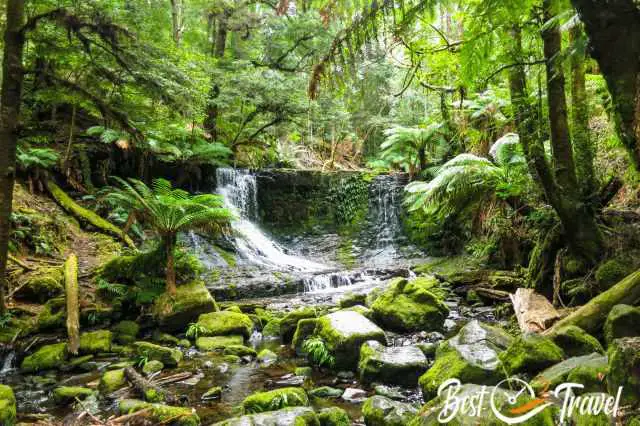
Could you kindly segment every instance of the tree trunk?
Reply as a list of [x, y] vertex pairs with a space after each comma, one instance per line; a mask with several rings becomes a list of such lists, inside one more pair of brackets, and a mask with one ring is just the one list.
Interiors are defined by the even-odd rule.
[[162, 401], [171, 404], [176, 404], [180, 402], [177, 396], [146, 379], [131, 367], [127, 367], [124, 371], [128, 380], [144, 399], [150, 402], [158, 402]]
[[175, 262], [175, 252], [176, 236], [172, 235], [164, 238], [164, 242], [166, 253], [166, 259], [167, 263], [166, 268], [166, 292], [171, 295], [175, 295], [177, 291], [176, 281]]
[[64, 267], [64, 273], [66, 300], [66, 311], [67, 313], [66, 324], [68, 336], [68, 347], [70, 352], [74, 355], [78, 353], [79, 347], [79, 299], [78, 276], [78, 260], [76, 255], [72, 253], [65, 262]]
[[[208, 101], [206, 115], [203, 124], [204, 129], [208, 133], [211, 140], [216, 140], [218, 136], [217, 133], [217, 121], [219, 110], [217, 103], [217, 99], [220, 93], [220, 86], [215, 82], [213, 82]], [[224, 57], [228, 32], [228, 21], [232, 11], [226, 8], [218, 18], [217, 27], [213, 50], [215, 58], [220, 59]]]
[[621, 140], [628, 150], [635, 168], [640, 170], [640, 14], [640, 5], [635, 0], [609, 0], [605, 2], [598, 0], [571, 0], [585, 25], [585, 30], [590, 40], [591, 54], [598, 62], [601, 71], [605, 78], [613, 100], [617, 130]]
[[171, 0], [172, 29], [172, 33], [173, 39], [177, 47], [179, 47], [181, 43], [182, 38], [182, 34], [184, 30], [184, 7], [183, 0]]
[[4, 314], [6, 310], [5, 297], [7, 256], [11, 222], [10, 222], [16, 167], [16, 151], [18, 135], [18, 122], [20, 117], [21, 95], [24, 75], [22, 65], [22, 60], [25, 40], [22, 28], [24, 17], [24, 0], [8, 0], [6, 7], [6, 27], [4, 37], [4, 48], [2, 74], [2, 86], [0, 90], [0, 314]]

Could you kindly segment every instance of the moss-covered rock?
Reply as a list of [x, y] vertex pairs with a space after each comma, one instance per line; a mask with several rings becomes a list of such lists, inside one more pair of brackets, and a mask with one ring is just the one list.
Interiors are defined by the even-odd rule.
[[314, 334], [317, 324], [317, 318], [307, 318], [299, 321], [298, 322], [296, 330], [293, 336], [291, 347], [299, 356], [303, 355], [302, 345], [306, 339], [310, 336]]
[[126, 345], [135, 342], [138, 334], [140, 330], [140, 326], [134, 321], [125, 320], [118, 323], [113, 329], [114, 337], [115, 341], [121, 344]]
[[233, 355], [241, 357], [248, 356], [253, 357], [257, 357], [257, 352], [252, 348], [242, 345], [231, 345], [225, 347], [223, 351], [223, 355]]
[[343, 389], [328, 387], [330, 386], [320, 386], [322, 387], [315, 388], [309, 391], [308, 394], [313, 397], [318, 398], [339, 398], [344, 393]]
[[346, 411], [338, 407], [329, 407], [321, 410], [318, 414], [318, 418], [321, 426], [350, 426], [352, 423], [350, 418]]
[[599, 393], [607, 391], [606, 381], [606, 377], [608, 373], [608, 364], [603, 366], [599, 365], [581, 365], [570, 371], [567, 377], [566, 381], [570, 383], [577, 383], [581, 384], [585, 387], [578, 392], [583, 393]]
[[356, 368], [359, 358], [360, 348], [365, 341], [374, 340], [386, 345], [386, 336], [383, 330], [362, 315], [352, 311], [339, 311], [320, 317], [318, 320], [316, 331], [317, 335], [325, 341], [328, 349], [335, 358], [335, 368], [349, 370]]
[[64, 276], [62, 267], [46, 267], [30, 273], [24, 282], [16, 291], [14, 295], [16, 299], [32, 301], [42, 303], [63, 293], [64, 289]]
[[293, 387], [287, 387], [270, 391], [254, 393], [245, 399], [242, 404], [243, 410], [245, 414], [251, 414], [278, 410], [283, 408], [299, 406], [309, 406], [309, 400], [304, 389]]
[[403, 426], [408, 424], [418, 413], [418, 409], [409, 404], [398, 402], [385, 397], [376, 395], [366, 400], [362, 408], [362, 412], [367, 426]]
[[520, 337], [514, 341], [506, 351], [501, 353], [499, 357], [508, 373], [511, 374], [524, 373], [535, 374], [544, 369], [562, 361], [565, 355], [563, 350], [550, 339], [536, 334], [529, 334]]
[[610, 345], [608, 350], [609, 364], [609, 373], [607, 377], [607, 384], [608, 392], [612, 395], [616, 395], [619, 387], [623, 386], [622, 397], [621, 401], [623, 405], [634, 405], [640, 402], [640, 337], [628, 337], [614, 340]]
[[607, 342], [609, 344], [618, 338], [640, 336], [640, 308], [621, 304], [613, 307], [608, 315], [604, 325], [604, 335]]
[[280, 329], [281, 319], [275, 318], [268, 321], [264, 326], [262, 330], [263, 337], [271, 338], [276, 337], [280, 338]]
[[165, 365], [170, 367], [177, 366], [182, 359], [183, 355], [179, 349], [169, 348], [147, 342], [141, 341], [133, 344], [137, 354], [143, 356], [147, 357], [148, 360], [156, 360], [160, 361]]
[[0, 425], [11, 426], [15, 425], [17, 413], [16, 408], [16, 401], [14, 393], [11, 387], [4, 385], [0, 384]]
[[198, 326], [203, 327], [204, 331], [200, 334], [207, 336], [240, 335], [247, 339], [251, 336], [253, 329], [253, 322], [247, 315], [240, 313], [229, 311], [220, 311], [200, 315], [197, 322]]
[[58, 344], [46, 345], [41, 347], [34, 353], [24, 358], [24, 359], [21, 365], [21, 371], [28, 373], [33, 373], [45, 370], [61, 368], [65, 363], [68, 356], [67, 343], [56, 343]]
[[594, 353], [604, 353], [604, 349], [598, 340], [594, 337], [586, 333], [585, 331], [578, 327], [573, 325], [569, 325], [561, 328], [551, 336], [553, 342], [563, 350], [566, 356], [572, 357]]
[[258, 362], [265, 364], [270, 364], [278, 360], [278, 355], [272, 351], [268, 349], [265, 348], [258, 353], [257, 358]]
[[530, 383], [532, 387], [536, 392], [540, 392], [545, 389], [553, 389], [558, 385], [567, 381], [569, 374], [579, 367], [583, 367], [593, 369], [597, 377], [598, 373], [603, 376], [606, 375], [608, 368], [607, 357], [597, 353], [569, 358], [544, 370], [537, 375]]
[[210, 388], [201, 396], [202, 401], [203, 400], [209, 400], [220, 399], [222, 395], [222, 387], [218, 386], [215, 386]]
[[368, 341], [363, 344], [360, 350], [360, 358], [358, 366], [361, 381], [365, 383], [371, 383], [375, 382], [389, 384], [395, 384], [410, 387], [415, 387], [420, 376], [425, 373], [428, 367], [428, 363], [426, 358], [421, 350], [415, 346], [386, 347], [376, 341]]
[[357, 305], [365, 305], [367, 293], [347, 293], [339, 300], [338, 305], [342, 308], [348, 308]]
[[420, 376], [419, 383], [426, 402], [436, 396], [438, 387], [448, 379], [457, 378], [463, 383], [471, 383], [489, 385], [495, 384], [504, 378], [499, 355], [512, 344], [513, 338], [501, 329], [473, 320], [464, 326], [456, 336], [440, 344], [437, 348], [435, 362], [424, 375]]
[[37, 315], [35, 328], [39, 331], [47, 331], [64, 327], [66, 318], [66, 300], [62, 297], [48, 300], [45, 304], [42, 311]]
[[303, 319], [314, 318], [318, 316], [316, 308], [311, 307], [307, 307], [290, 312], [281, 319], [280, 324], [280, 335], [283, 343], [288, 343], [292, 341], [298, 322]]
[[154, 319], [163, 330], [174, 331], [182, 330], [186, 324], [193, 322], [201, 315], [215, 311], [215, 301], [206, 287], [203, 281], [196, 280], [189, 283], [178, 286], [177, 290], [175, 295], [163, 294], [155, 300], [152, 312]]
[[164, 368], [164, 364], [160, 361], [156, 360], [150, 360], [143, 365], [142, 372], [146, 375], [150, 375], [156, 373], [160, 371]]
[[124, 369], [118, 369], [114, 370], [105, 371], [102, 376], [99, 383], [98, 388], [101, 394], [106, 395], [116, 391], [117, 390], [126, 385], [127, 381], [126, 380]]
[[111, 350], [113, 335], [111, 331], [107, 330], [99, 330], [91, 332], [85, 332], [80, 335], [80, 339], [79, 352], [82, 354], [89, 354], [106, 353]]
[[299, 367], [295, 368], [294, 373], [296, 376], [307, 377], [311, 377], [313, 373], [313, 371], [312, 367]]
[[449, 310], [441, 297], [437, 295], [439, 283], [435, 277], [420, 277], [409, 281], [403, 278], [394, 279], [386, 290], [376, 300], [371, 307], [376, 322], [387, 328], [398, 331], [432, 331], [441, 330], [448, 315]]
[[149, 409], [149, 418], [156, 424], [166, 424], [174, 426], [199, 426], [201, 421], [193, 409], [186, 407], [175, 407], [162, 404], [145, 402], [145, 401], [125, 399], [118, 402], [118, 410], [121, 415], [130, 414], [145, 409]]
[[239, 345], [243, 345], [244, 341], [243, 336], [235, 335], [228, 336], [199, 337], [196, 341], [196, 346], [199, 350], [204, 351], [208, 351], [221, 350], [226, 347]]
[[[571, 420], [573, 425], [580, 426], [610, 426], [616, 424], [616, 421], [603, 412], [596, 415], [581, 411], [580, 407], [575, 407], [571, 413]], [[608, 394], [599, 392], [580, 395], [584, 398], [596, 398], [603, 405], [606, 400], [611, 397]]]
[[151, 338], [155, 343], [162, 345], [177, 345], [180, 340], [176, 337], [170, 334], [162, 332], [157, 329], [153, 331]]
[[52, 393], [52, 397], [56, 404], [66, 404], [70, 402], [74, 402], [76, 398], [82, 400], [89, 396], [94, 394], [94, 391], [88, 388], [76, 386], [62, 386], [54, 389]]
[[600, 291], [605, 291], [628, 275], [634, 271], [632, 265], [628, 262], [616, 259], [610, 259], [598, 266], [594, 275]]
[[279, 426], [320, 426], [319, 420], [313, 409], [309, 407], [293, 407], [280, 410], [261, 413], [232, 418], [212, 425], [213, 426]]

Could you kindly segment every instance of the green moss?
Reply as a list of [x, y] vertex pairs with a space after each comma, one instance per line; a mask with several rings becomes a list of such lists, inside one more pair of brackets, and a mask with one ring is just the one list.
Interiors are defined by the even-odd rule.
[[108, 330], [97, 330], [99, 331], [81, 333], [79, 351], [83, 354], [89, 354], [106, 353], [111, 350], [112, 340], [112, 332]]
[[640, 332], [639, 326], [640, 322], [640, 308], [635, 307], [628, 305], [615, 305], [611, 310], [604, 324], [604, 333], [605, 339], [609, 344], [617, 338], [639, 336]]
[[[612, 424], [616, 424], [615, 420], [611, 418], [606, 414], [602, 412], [597, 415], [594, 415], [589, 413], [581, 414], [581, 410], [576, 408], [573, 411], [571, 415], [572, 424], [578, 426], [611, 426]], [[609, 395], [601, 393], [597, 393], [599, 397], [605, 399], [609, 397]], [[584, 395], [582, 396], [587, 396], [596, 397], [596, 395]]]
[[235, 355], [241, 357], [245, 356], [256, 357], [258, 353], [253, 349], [243, 345], [231, 345], [224, 348], [223, 353], [225, 355]]
[[608, 289], [615, 284], [634, 271], [633, 267], [627, 262], [616, 259], [610, 259], [601, 264], [596, 270], [595, 275], [599, 290], [603, 291]]
[[350, 426], [352, 423], [350, 418], [346, 411], [338, 407], [330, 407], [321, 410], [318, 415], [318, 418], [320, 422], [320, 426]]
[[590, 354], [595, 352], [598, 353], [604, 353], [604, 349], [598, 340], [594, 337], [588, 334], [583, 330], [577, 326], [569, 325], [560, 329], [551, 337], [554, 343], [562, 349], [567, 356], [571, 357]]
[[200, 425], [200, 419], [191, 408], [183, 407], [175, 407], [162, 404], [146, 402], [137, 400], [126, 399], [118, 401], [118, 410], [122, 415], [129, 414], [145, 409], [150, 409], [150, 417], [155, 424], [169, 424], [175, 426], [196, 426]]
[[37, 372], [50, 369], [60, 368], [65, 362], [68, 356], [67, 343], [57, 343], [59, 344], [45, 345], [38, 349], [35, 353], [24, 358], [21, 367], [22, 371], [29, 373]]
[[218, 386], [215, 386], [210, 388], [202, 395], [201, 399], [203, 400], [220, 399], [222, 395], [222, 387]]
[[196, 341], [196, 345], [199, 350], [206, 351], [211, 351], [225, 348], [230, 346], [243, 345], [244, 341], [243, 336], [235, 335], [231, 335], [229, 336], [199, 337]]
[[64, 298], [56, 298], [48, 301], [44, 306], [42, 311], [37, 315], [35, 328], [40, 331], [46, 331], [64, 327], [66, 316], [66, 302]]
[[59, 295], [64, 292], [64, 275], [62, 267], [46, 267], [39, 269], [28, 276], [26, 280], [16, 292], [14, 296], [18, 299], [24, 299], [43, 303], [50, 299]]
[[164, 368], [164, 364], [160, 361], [156, 360], [151, 360], [147, 362], [146, 362], [142, 369], [142, 372], [147, 375], [150, 375], [160, 371]]
[[135, 341], [140, 329], [139, 325], [133, 321], [120, 321], [113, 329], [115, 339], [118, 343], [125, 344], [129, 344]]
[[124, 369], [119, 369], [115, 370], [110, 370], [105, 372], [102, 376], [99, 383], [98, 388], [101, 394], [106, 395], [111, 393], [126, 385], [126, 379]]
[[89, 396], [95, 394], [93, 390], [84, 387], [72, 386], [61, 386], [53, 390], [52, 394], [54, 401], [58, 404], [66, 404], [70, 402], [74, 402], [76, 398], [83, 399]]
[[334, 388], [327, 386], [323, 386], [316, 388], [309, 391], [309, 395], [315, 398], [338, 398], [344, 393], [343, 389]]
[[534, 374], [546, 368], [563, 360], [564, 356], [564, 351], [551, 340], [545, 337], [534, 334], [522, 336], [515, 340], [507, 350], [499, 355], [500, 360], [509, 374], [514, 374], [524, 372]]
[[307, 318], [299, 321], [297, 325], [296, 330], [293, 337], [291, 347], [295, 350], [297, 354], [302, 354], [302, 346], [305, 340], [314, 333], [317, 325], [317, 318]]
[[581, 392], [591, 393], [606, 392], [606, 383], [605, 379], [608, 373], [608, 365], [606, 364], [600, 367], [596, 366], [585, 365], [579, 366], [572, 370], [567, 377], [567, 382], [572, 383], [578, 383], [584, 385], [584, 387]]
[[253, 323], [247, 315], [235, 312], [225, 311], [213, 312], [200, 315], [197, 323], [204, 328], [205, 332], [201, 333], [205, 336], [236, 335], [241, 335], [248, 339], [253, 331]]
[[267, 322], [263, 328], [262, 332], [264, 337], [279, 337], [280, 335], [280, 329], [281, 319], [277, 318], [275, 318]]
[[203, 281], [197, 280], [189, 283], [178, 286], [176, 294], [174, 296], [164, 293], [155, 300], [152, 310], [152, 315], [159, 325], [163, 330], [174, 331], [183, 329], [185, 325], [196, 320], [200, 315], [212, 312], [216, 310], [215, 302]]
[[408, 404], [397, 402], [381, 396], [373, 396], [365, 401], [362, 407], [362, 413], [365, 420], [365, 424], [369, 426], [399, 426], [408, 424], [410, 420], [418, 414], [418, 410], [414, 407]]
[[16, 408], [16, 401], [14, 393], [11, 387], [4, 385], [0, 384], [0, 424], [6, 426], [11, 426], [15, 425], [17, 413]]
[[316, 309], [312, 307], [306, 307], [290, 312], [284, 316], [280, 322], [280, 335], [283, 343], [288, 343], [292, 340], [296, 330], [298, 322], [303, 319], [313, 318], [317, 317], [318, 314]]
[[141, 342], [135, 342], [133, 345], [138, 355], [144, 356], [151, 360], [156, 360], [161, 361], [164, 365], [172, 367], [177, 365], [182, 359], [182, 352], [178, 349], [168, 348], [148, 342], [139, 341]]
[[358, 305], [363, 305], [366, 303], [366, 299], [367, 293], [353, 293], [349, 292], [344, 295], [340, 300], [338, 304], [342, 308], [347, 308]]
[[264, 349], [259, 352], [257, 356], [257, 360], [262, 363], [267, 363], [275, 361], [278, 359], [278, 355], [272, 351], [268, 349]]
[[222, 259], [226, 262], [229, 267], [235, 267], [237, 263], [237, 261], [235, 253], [226, 250], [214, 244], [213, 247], [214, 249]]
[[614, 340], [610, 345], [608, 350], [609, 364], [609, 373], [607, 377], [607, 384], [608, 392], [612, 395], [616, 395], [619, 387], [623, 386], [621, 402], [624, 405], [634, 405], [640, 402], [640, 337], [628, 337]]
[[162, 345], [177, 345], [179, 341], [178, 338], [170, 334], [161, 332], [161, 331], [157, 329], [153, 331], [151, 339], [155, 342]]
[[560, 384], [566, 382], [569, 375], [579, 367], [586, 367], [593, 370], [595, 376], [606, 374], [608, 366], [606, 357], [600, 354], [594, 353], [588, 355], [584, 355], [577, 357], [569, 358], [546, 369], [537, 375], [530, 383], [533, 389], [538, 393], [548, 388], [553, 389]]
[[245, 414], [261, 413], [267, 411], [273, 411], [288, 407], [303, 406], [309, 406], [309, 400], [303, 388], [288, 387], [265, 392], [259, 392], [249, 396], [242, 403], [243, 410]]

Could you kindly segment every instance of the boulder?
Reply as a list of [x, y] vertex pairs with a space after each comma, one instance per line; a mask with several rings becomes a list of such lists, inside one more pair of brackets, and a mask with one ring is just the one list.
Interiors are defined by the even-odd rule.
[[142, 372], [146, 375], [150, 375], [156, 373], [160, 371], [164, 368], [164, 364], [160, 361], [156, 360], [151, 360], [147, 362], [146, 362], [142, 368]]
[[34, 301], [34, 302], [43, 303], [50, 299], [60, 295], [64, 292], [64, 273], [62, 267], [44, 267], [30, 273], [22, 285], [16, 291], [14, 295], [15, 299]]
[[361, 381], [365, 383], [371, 383], [375, 382], [400, 385], [410, 387], [415, 387], [420, 376], [425, 373], [428, 368], [428, 363], [427, 359], [421, 350], [415, 346], [385, 347], [377, 341], [368, 341], [361, 346], [360, 353], [360, 360], [358, 366]]
[[5, 425], [10, 426], [15, 424], [16, 420], [17, 413], [16, 408], [16, 401], [14, 393], [11, 387], [4, 385], [0, 384], [0, 425]]
[[613, 307], [608, 315], [604, 325], [604, 334], [606, 342], [609, 344], [618, 338], [640, 336], [640, 308], [621, 304]]
[[53, 369], [57, 369], [63, 366], [68, 356], [67, 343], [58, 343], [40, 347], [36, 352], [24, 358], [21, 365], [21, 371], [28, 373], [33, 373], [45, 370]]
[[551, 338], [555, 344], [563, 350], [566, 356], [573, 357], [595, 353], [604, 353], [604, 349], [598, 340], [594, 337], [588, 334], [582, 329], [574, 325], [569, 325], [559, 329]]
[[243, 345], [244, 341], [243, 336], [237, 335], [231, 335], [227, 336], [199, 337], [196, 341], [196, 346], [199, 350], [204, 351], [211, 351], [224, 349], [225, 347], [239, 345]]
[[258, 353], [254, 349], [243, 345], [231, 345], [225, 347], [223, 351], [223, 355], [235, 355], [241, 357], [245, 356], [256, 357]]
[[266, 348], [264, 349], [258, 353], [257, 357], [257, 361], [263, 364], [271, 364], [277, 361], [278, 357], [278, 355], [272, 351]]
[[309, 407], [293, 407], [280, 410], [251, 415], [247, 415], [230, 419], [214, 424], [213, 426], [304, 426], [320, 426], [319, 420], [313, 409]]
[[116, 370], [111, 370], [107, 371], [102, 375], [99, 383], [98, 388], [101, 394], [106, 395], [111, 393], [126, 385], [127, 381], [125, 376], [124, 369], [118, 369]]
[[279, 410], [283, 408], [299, 406], [309, 406], [309, 400], [304, 389], [295, 387], [287, 387], [264, 392], [258, 392], [251, 395], [244, 400], [242, 404], [243, 410], [245, 414], [253, 414], [262, 412]]
[[335, 358], [335, 366], [338, 370], [343, 369], [354, 369], [357, 365], [359, 357], [360, 348], [365, 341], [374, 340], [386, 345], [386, 337], [384, 331], [372, 322], [360, 314], [353, 311], [338, 311], [319, 318], [317, 323], [316, 334], [324, 340], [328, 349]]
[[303, 319], [312, 318], [316, 318], [318, 315], [316, 309], [312, 307], [307, 307], [290, 312], [280, 320], [280, 336], [283, 343], [288, 343], [292, 341], [295, 332], [299, 321]]
[[65, 405], [71, 402], [75, 402], [76, 398], [81, 399], [81, 400], [95, 393], [94, 391], [88, 388], [76, 386], [62, 386], [54, 389], [52, 393], [52, 396], [55, 403], [61, 405]]
[[339, 300], [338, 305], [342, 308], [348, 308], [357, 305], [363, 305], [366, 303], [366, 299], [367, 293], [347, 293]]
[[565, 355], [563, 350], [550, 339], [546, 337], [535, 334], [526, 334], [518, 338], [503, 352], [499, 356], [508, 374], [526, 373], [535, 374], [546, 368], [558, 363], [562, 361]]
[[607, 377], [607, 384], [608, 392], [612, 395], [616, 395], [620, 386], [623, 386], [622, 397], [622, 405], [634, 405], [640, 402], [640, 337], [627, 337], [614, 340], [610, 345], [608, 350], [609, 364], [609, 373]]
[[609, 371], [608, 364], [603, 367], [598, 365], [589, 365], [579, 366], [569, 372], [566, 381], [570, 383], [579, 383], [585, 387], [575, 393], [598, 393], [607, 391], [606, 377]]
[[178, 345], [180, 339], [170, 334], [162, 332], [157, 329], [153, 331], [151, 338], [155, 343], [162, 345]]
[[321, 410], [318, 414], [318, 418], [321, 426], [350, 426], [352, 423], [350, 418], [346, 411], [338, 407], [329, 407]]
[[412, 405], [395, 401], [385, 397], [376, 395], [366, 400], [362, 408], [362, 412], [367, 426], [403, 426], [408, 424], [410, 420], [414, 418], [418, 413], [418, 409]]
[[195, 321], [199, 316], [216, 310], [215, 301], [206, 287], [203, 281], [197, 280], [191, 282], [177, 287], [176, 295], [171, 295], [164, 293], [155, 300], [152, 310], [152, 314], [155, 320], [163, 330], [172, 331], [180, 331], [188, 324]]
[[107, 330], [97, 330], [97, 331], [81, 333], [80, 337], [79, 348], [79, 353], [84, 354], [91, 354], [106, 353], [111, 350], [113, 335], [111, 331]]
[[253, 329], [253, 322], [247, 315], [231, 311], [220, 311], [200, 315], [197, 324], [205, 330], [200, 335], [208, 336], [240, 335], [247, 339], [251, 336]]
[[424, 375], [420, 377], [419, 382], [426, 402], [436, 396], [438, 387], [448, 379], [457, 378], [464, 383], [470, 383], [492, 385], [500, 381], [504, 376], [499, 358], [499, 354], [512, 344], [513, 338], [501, 329], [473, 320], [464, 326], [456, 336], [440, 344], [437, 348], [435, 362]]
[[616, 259], [610, 259], [599, 265], [594, 274], [600, 292], [608, 290], [613, 285], [620, 281], [628, 275], [632, 273], [634, 270], [633, 266], [628, 262]]
[[298, 321], [297, 327], [293, 337], [291, 346], [295, 351], [298, 356], [305, 355], [302, 349], [302, 345], [306, 339], [310, 336], [314, 334], [317, 324], [317, 318], [306, 318]]
[[364, 401], [367, 397], [368, 393], [364, 390], [356, 388], [346, 388], [342, 394], [341, 399], [350, 403], [359, 403]]
[[120, 322], [115, 326], [113, 330], [114, 334], [114, 339], [119, 343], [125, 345], [135, 342], [140, 329], [139, 325], [135, 322], [126, 320]]
[[280, 328], [281, 318], [275, 318], [268, 321], [264, 326], [262, 330], [263, 336], [271, 338], [275, 337], [280, 338]]
[[[616, 424], [616, 421], [603, 412], [596, 415], [585, 412], [581, 412], [580, 407], [576, 407], [571, 413], [571, 424], [578, 426], [610, 426]], [[591, 392], [591, 393], [580, 395], [584, 398], [595, 398], [596, 401], [605, 401], [611, 396], [601, 392]], [[630, 422], [625, 424], [628, 426], [635, 426]]]
[[222, 395], [222, 387], [218, 386], [214, 386], [209, 389], [202, 395], [201, 399], [207, 401], [205, 400], [209, 400], [220, 399]]
[[173, 426], [196, 426], [200, 425], [200, 419], [192, 408], [184, 407], [177, 407], [156, 403], [151, 403], [139, 400], [128, 399], [118, 400], [118, 410], [121, 415], [131, 414], [143, 410], [149, 410], [149, 414], [145, 416], [155, 424], [169, 424]]
[[149, 360], [154, 360], [161, 361], [165, 366], [174, 367], [181, 361], [183, 356], [182, 352], [178, 349], [169, 348], [148, 342], [140, 341], [133, 344], [137, 354], [145, 357]]
[[570, 373], [579, 367], [594, 369], [604, 376], [606, 374], [608, 367], [607, 357], [597, 353], [569, 358], [544, 370], [535, 377], [530, 383], [533, 388], [536, 392], [540, 392], [545, 389], [552, 390], [559, 384], [566, 382]]
[[420, 277], [410, 281], [404, 278], [395, 278], [389, 286], [376, 300], [371, 307], [375, 321], [386, 328], [400, 332], [427, 331], [441, 330], [448, 315], [449, 310], [439, 294], [439, 281], [434, 277]]
[[341, 397], [344, 391], [343, 389], [334, 388], [327, 386], [323, 386], [321, 387], [315, 388], [309, 391], [308, 394], [313, 397], [320, 398], [337, 398]]

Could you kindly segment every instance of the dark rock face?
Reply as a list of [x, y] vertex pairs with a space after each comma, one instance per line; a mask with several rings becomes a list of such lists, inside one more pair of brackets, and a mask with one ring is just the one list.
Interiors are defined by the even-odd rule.
[[359, 372], [362, 381], [367, 383], [378, 382], [416, 387], [419, 377], [426, 372], [428, 365], [427, 359], [421, 350], [417, 346], [386, 347], [376, 341], [370, 341], [361, 346], [360, 353]]

